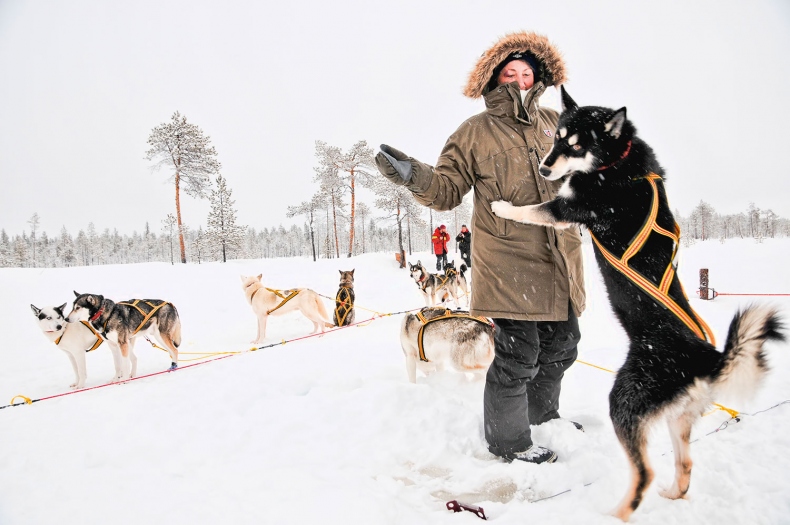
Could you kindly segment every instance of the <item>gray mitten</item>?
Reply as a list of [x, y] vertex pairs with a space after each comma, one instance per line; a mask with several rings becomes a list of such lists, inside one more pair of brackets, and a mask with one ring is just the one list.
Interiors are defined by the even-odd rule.
[[381, 151], [376, 155], [375, 160], [377, 166], [382, 175], [392, 182], [398, 185], [404, 185], [411, 181], [412, 175], [412, 159], [408, 156], [400, 151], [387, 145], [383, 144], [380, 147]]

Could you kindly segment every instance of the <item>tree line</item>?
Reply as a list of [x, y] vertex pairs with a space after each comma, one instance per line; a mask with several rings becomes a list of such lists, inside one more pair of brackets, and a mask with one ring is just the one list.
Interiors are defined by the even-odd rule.
[[[65, 227], [53, 238], [39, 229], [40, 218], [36, 212], [28, 221], [29, 230], [12, 235], [0, 228], [0, 267], [57, 267], [148, 262], [195, 263], [233, 259], [308, 256], [314, 259], [348, 257], [369, 252], [394, 252], [402, 254], [430, 250], [432, 230], [444, 223], [455, 236], [463, 223], [471, 226], [471, 193], [454, 211], [436, 212], [418, 204], [408, 189], [390, 183], [379, 176], [374, 165], [374, 152], [363, 139], [346, 151], [319, 140], [315, 142], [314, 193], [309, 200], [288, 207], [287, 218], [300, 217], [304, 219], [303, 226], [255, 228], [236, 224], [237, 212], [230, 187], [222, 174], [217, 152], [201, 129], [176, 111], [169, 121], [154, 127], [147, 141], [149, 149], [144, 153], [154, 171], [164, 170], [174, 186], [174, 213], [166, 216], [155, 229], [147, 221], [140, 233], [122, 234], [115, 229], [98, 232], [92, 222], [73, 236]], [[709, 239], [790, 237], [790, 222], [769, 210], [762, 210], [751, 204], [746, 212], [729, 215], [717, 214], [710, 204], [701, 201], [687, 218], [675, 213], [686, 242]], [[181, 215], [181, 190], [190, 197], [210, 200], [206, 227], [191, 228]], [[364, 188], [375, 197], [372, 205], [359, 199], [359, 188]]]

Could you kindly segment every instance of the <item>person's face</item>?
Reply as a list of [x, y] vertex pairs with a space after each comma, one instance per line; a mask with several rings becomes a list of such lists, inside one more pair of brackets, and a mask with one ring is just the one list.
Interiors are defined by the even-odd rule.
[[464, 232], [468, 231], [466, 227], [462, 227], [461, 231]]
[[534, 73], [528, 64], [524, 60], [517, 59], [509, 62], [500, 72], [497, 78], [498, 85], [500, 85], [517, 81], [520, 90], [529, 90], [534, 84]]

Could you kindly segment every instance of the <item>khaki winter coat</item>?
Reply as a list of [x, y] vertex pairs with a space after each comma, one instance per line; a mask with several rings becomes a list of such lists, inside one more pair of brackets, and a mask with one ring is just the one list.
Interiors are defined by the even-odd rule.
[[577, 316], [585, 309], [585, 298], [580, 233], [578, 227], [565, 230], [522, 224], [502, 219], [492, 214], [491, 201], [506, 200], [517, 206], [545, 202], [554, 198], [562, 183], [548, 181], [538, 174], [538, 164], [552, 147], [558, 116], [554, 110], [537, 107], [538, 99], [545, 89], [543, 82], [537, 82], [529, 92], [523, 105], [517, 83], [499, 86], [488, 92], [486, 87], [494, 68], [509, 54], [516, 51], [531, 51], [541, 63], [540, 77], [550, 85], [564, 81], [565, 74], [561, 56], [545, 38], [531, 33], [519, 33], [505, 37], [483, 56], [470, 76], [465, 94], [473, 98], [484, 96], [487, 110], [465, 121], [448, 140], [435, 167], [415, 161], [409, 187], [418, 202], [437, 210], [449, 210], [459, 205], [467, 192], [474, 188], [472, 263], [471, 313], [488, 317], [540, 321], [567, 320], [569, 303]]

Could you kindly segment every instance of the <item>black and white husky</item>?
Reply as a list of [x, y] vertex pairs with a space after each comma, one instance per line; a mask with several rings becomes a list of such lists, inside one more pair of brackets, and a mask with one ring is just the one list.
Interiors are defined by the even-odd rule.
[[97, 348], [103, 341], [99, 334], [85, 323], [68, 323], [65, 318], [64, 312], [67, 303], [54, 307], [50, 306], [39, 308], [31, 304], [31, 308], [37, 319], [38, 325], [46, 337], [68, 355], [75, 375], [75, 381], [69, 387], [79, 389], [84, 388], [87, 375], [86, 364], [86, 353]]
[[457, 308], [459, 306], [455, 287], [452, 284], [451, 280], [445, 275], [439, 275], [428, 272], [419, 260], [415, 265], [409, 263], [410, 273], [424, 297], [427, 308], [448, 301], [451, 296]]
[[540, 166], [540, 174], [552, 181], [567, 176], [555, 200], [540, 204], [516, 207], [501, 201], [492, 203], [493, 212], [500, 217], [526, 223], [563, 228], [576, 223], [587, 227], [593, 239], [596, 259], [604, 279], [611, 305], [630, 340], [629, 352], [610, 393], [610, 417], [633, 470], [631, 484], [613, 515], [625, 521], [638, 506], [654, 476], [646, 451], [650, 424], [662, 419], [667, 420], [675, 454], [675, 483], [661, 495], [673, 499], [681, 498], [688, 492], [692, 465], [688, 447], [691, 427], [713, 400], [729, 393], [744, 395], [754, 393], [767, 369], [763, 343], [784, 340], [782, 321], [773, 307], [751, 306], [737, 313], [731, 323], [723, 353], [717, 351], [710, 331], [689, 305], [676, 272], [675, 258], [680, 233], [669, 207], [663, 184], [664, 172], [649, 145], [636, 136], [635, 128], [626, 117], [626, 108], [579, 107], [562, 88], [563, 109], [553, 147]]
[[460, 298], [464, 297], [467, 308], [469, 304], [469, 293], [468, 282], [466, 278], [465, 273], [468, 268], [465, 263], [461, 263], [460, 267], [456, 270], [454, 260], [447, 263], [444, 270], [445, 276], [451, 280], [449, 284], [454, 290], [454, 295], [458, 300], [456, 306], [460, 308]]
[[72, 323], [87, 321], [109, 344], [112, 351], [116, 372], [113, 383], [136, 376], [137, 359], [134, 353], [134, 344], [136, 337], [151, 336], [166, 349], [171, 359], [171, 369], [177, 368], [178, 358], [178, 348], [181, 343], [181, 325], [179, 316], [175, 306], [166, 301], [151, 299], [135, 299], [117, 303], [101, 295], [91, 294], [81, 294], [75, 291], [75, 298], [72, 310], [66, 318], [67, 322]]

